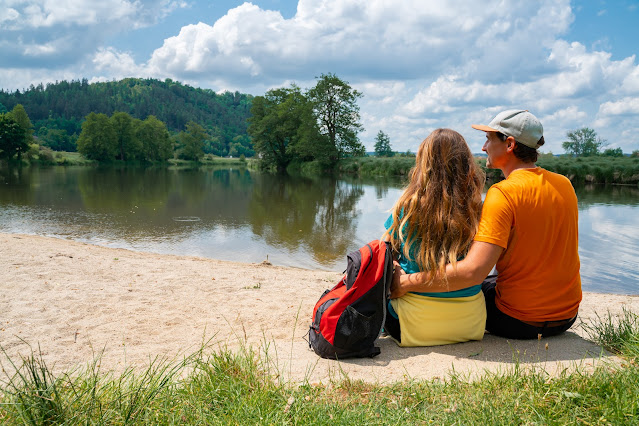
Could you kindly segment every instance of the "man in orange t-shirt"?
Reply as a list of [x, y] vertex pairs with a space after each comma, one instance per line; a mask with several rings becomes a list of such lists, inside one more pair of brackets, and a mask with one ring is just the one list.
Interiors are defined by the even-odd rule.
[[[538, 156], [537, 148], [544, 144], [542, 125], [536, 117], [527, 111], [510, 109], [499, 114], [487, 125], [473, 125], [472, 127], [486, 132], [486, 142], [482, 148], [487, 154], [487, 167], [501, 169], [506, 179], [492, 186], [487, 193], [477, 234], [466, 258], [458, 262], [456, 270], [449, 265], [446, 271], [447, 279], [439, 277], [428, 288], [423, 284], [429, 272], [405, 274], [397, 266], [391, 290], [391, 297], [400, 297], [408, 291], [451, 291], [481, 282], [486, 302], [487, 316], [486, 329], [493, 334], [511, 338], [528, 339], [559, 334], [571, 327], [575, 321], [582, 296], [578, 252], [578, 219], [577, 198], [568, 178], [534, 166]], [[498, 274], [484, 279], [495, 266]]]

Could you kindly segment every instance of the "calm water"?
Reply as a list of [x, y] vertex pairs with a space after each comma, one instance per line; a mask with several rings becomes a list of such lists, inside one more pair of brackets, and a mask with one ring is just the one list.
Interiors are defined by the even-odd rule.
[[[280, 177], [237, 169], [186, 171], [160, 169], [55, 167], [0, 171], [0, 232], [33, 234], [60, 237], [113, 247], [172, 254], [192, 255], [245, 262], [260, 262], [268, 257], [273, 264], [340, 271], [345, 268], [345, 255], [369, 241], [380, 237], [388, 211], [400, 194], [402, 181], [396, 179], [378, 181], [315, 179]], [[639, 294], [639, 187], [591, 187], [578, 189], [580, 216], [580, 249], [583, 287], [587, 291]]]

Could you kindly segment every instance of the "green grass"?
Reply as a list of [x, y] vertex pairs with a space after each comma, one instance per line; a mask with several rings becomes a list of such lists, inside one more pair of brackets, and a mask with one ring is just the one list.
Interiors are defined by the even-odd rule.
[[597, 318], [594, 322], [582, 324], [582, 327], [586, 332], [590, 340], [605, 348], [611, 352], [625, 356], [629, 358], [637, 358], [639, 351], [639, 316], [623, 307], [620, 315], [614, 316], [609, 313], [602, 317], [597, 314]]
[[440, 380], [398, 382], [390, 385], [370, 384], [345, 377], [324, 385], [308, 383], [297, 384], [284, 382], [268, 357], [248, 347], [235, 351], [223, 350], [207, 352], [206, 347], [180, 360], [155, 360], [144, 370], [129, 369], [118, 375], [100, 371], [99, 356], [84, 369], [54, 376], [37, 351], [21, 360], [20, 365], [13, 365], [10, 359], [2, 368], [13, 366], [19, 373], [7, 374], [0, 388], [0, 424], [11, 424], [331, 424], [633, 424], [639, 423], [639, 368], [636, 362], [639, 345], [637, 316], [625, 310], [619, 318], [609, 315], [585, 326], [592, 339], [627, 358], [622, 365], [601, 363], [592, 373], [574, 372], [552, 376], [540, 368], [525, 371], [519, 364], [502, 373], [486, 373], [482, 380], [470, 381], [456, 375]]
[[97, 162], [87, 159], [77, 152], [64, 152], [60, 151], [56, 152], [46, 149], [45, 149], [29, 157], [28, 162], [32, 164], [39, 164], [47, 166], [51, 165], [72, 166], [93, 166], [98, 164]]
[[170, 159], [167, 163], [171, 169], [198, 169], [203, 168], [230, 167], [247, 168], [252, 169], [256, 167], [256, 160], [252, 159], [235, 158], [217, 157], [207, 153], [200, 162], [190, 161], [179, 159]]
[[[623, 157], [606, 157], [602, 156], [578, 158], [564, 157], [555, 157], [543, 155], [538, 160], [537, 165], [551, 171], [565, 175], [575, 184], [593, 183], [608, 184], [630, 184], [635, 186], [639, 184], [639, 158]], [[389, 158], [367, 157], [342, 159], [337, 166], [337, 172], [344, 174], [354, 174], [365, 177], [378, 176], [406, 176], [415, 163], [415, 157], [393, 157]], [[486, 173], [488, 182], [494, 182], [502, 179], [503, 175], [500, 170], [486, 169], [486, 158], [476, 158], [478, 163]]]
[[364, 177], [381, 176], [405, 176], [415, 164], [415, 157], [367, 157], [349, 158], [341, 160], [337, 165], [337, 172], [348, 174], [357, 174]]

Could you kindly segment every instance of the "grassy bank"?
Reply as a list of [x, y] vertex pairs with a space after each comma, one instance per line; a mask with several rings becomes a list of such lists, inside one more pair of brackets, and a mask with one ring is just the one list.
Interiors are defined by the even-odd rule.
[[[22, 165], [59, 166], [98, 166], [103, 164], [97, 162], [86, 158], [77, 152], [68, 152], [60, 151], [56, 152], [46, 149], [36, 154], [32, 153], [22, 159]], [[168, 165], [168, 167], [181, 168], [193, 168], [217, 166], [235, 167], [247, 167], [251, 168], [255, 167], [256, 160], [252, 158], [247, 159], [242, 157], [238, 158], [217, 157], [211, 154], [206, 154], [200, 162], [172, 159], [160, 165]], [[115, 161], [106, 164], [107, 165], [149, 165], [149, 163]]]
[[541, 157], [537, 163], [540, 167], [565, 175], [574, 183], [632, 184], [636, 186], [639, 182], [639, 158], [623, 157], [605, 157], [587, 157], [581, 158], [559, 157]]
[[220, 167], [244, 167], [253, 169], [257, 167], [257, 161], [251, 158], [247, 159], [242, 157], [240, 158], [236, 158], [218, 157], [211, 154], [206, 154], [199, 163], [198, 162], [176, 159], [172, 159], [168, 161], [169, 167], [174, 168], [197, 168]]
[[337, 165], [337, 172], [347, 174], [356, 174], [364, 177], [377, 176], [406, 176], [415, 164], [415, 157], [401, 157], [370, 157], [348, 158], [339, 161]]
[[[0, 391], [0, 422], [4, 424], [51, 424], [55, 423], [144, 424], [397, 424], [431, 423], [442, 424], [563, 424], [572, 423], [595, 424], [630, 424], [639, 422], [639, 365], [639, 328], [636, 314], [625, 311], [621, 318], [604, 317], [584, 327], [592, 339], [625, 357], [624, 365], [599, 367], [589, 374], [579, 372], [552, 377], [542, 370], [526, 372], [518, 365], [500, 374], [487, 373], [481, 381], [470, 382], [454, 375], [443, 380], [399, 382], [385, 387], [343, 378], [328, 385], [283, 383], [268, 358], [248, 348], [236, 352], [220, 351], [209, 353], [204, 349], [180, 361], [155, 361], [144, 371], [128, 370], [118, 376], [100, 371], [99, 357], [85, 369], [54, 376], [37, 353], [21, 361], [18, 373], [4, 378]], [[12, 361], [4, 358], [4, 368]]]
[[[639, 158], [621, 157], [589, 157], [579, 158], [542, 156], [536, 164], [546, 169], [566, 176], [575, 184], [597, 183], [606, 184], [624, 184], [639, 185]], [[415, 161], [414, 157], [393, 157], [389, 158], [363, 157], [345, 159], [340, 161], [337, 167], [338, 172], [348, 174], [356, 174], [362, 176], [405, 176], [414, 165]], [[503, 178], [501, 171], [493, 169], [485, 169], [486, 159], [478, 157], [477, 161], [486, 172], [488, 181], [497, 181]]]

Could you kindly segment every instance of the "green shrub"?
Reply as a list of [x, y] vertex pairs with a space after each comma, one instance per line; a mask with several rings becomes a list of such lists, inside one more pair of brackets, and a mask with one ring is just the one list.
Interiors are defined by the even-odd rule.
[[39, 164], [44, 165], [51, 165], [56, 164], [56, 163], [53, 152], [50, 148], [45, 146], [41, 146], [38, 155], [38, 160]]

